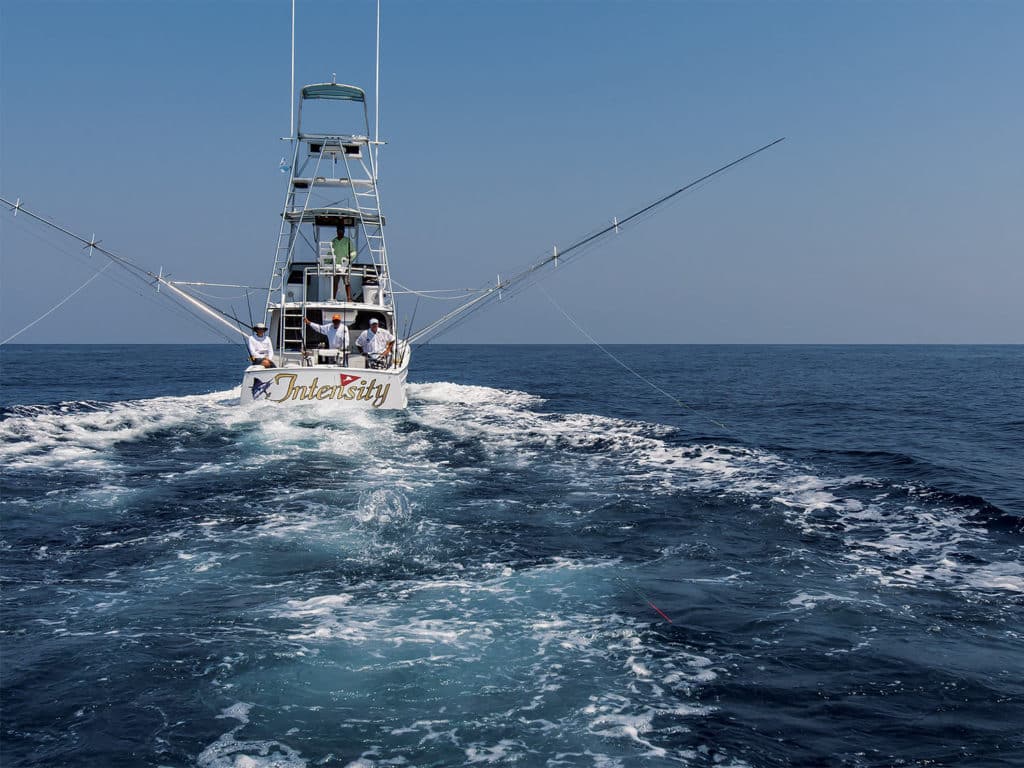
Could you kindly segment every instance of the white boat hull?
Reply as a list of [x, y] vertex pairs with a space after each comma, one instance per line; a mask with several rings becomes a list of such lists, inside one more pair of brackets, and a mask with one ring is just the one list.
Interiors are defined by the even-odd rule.
[[278, 406], [285, 406], [317, 402], [336, 403], [358, 408], [383, 409], [402, 409], [407, 406], [406, 381], [410, 356], [406, 354], [401, 367], [380, 370], [329, 365], [276, 368], [267, 369], [260, 366], [250, 366], [243, 375], [240, 397], [241, 404], [262, 403]]

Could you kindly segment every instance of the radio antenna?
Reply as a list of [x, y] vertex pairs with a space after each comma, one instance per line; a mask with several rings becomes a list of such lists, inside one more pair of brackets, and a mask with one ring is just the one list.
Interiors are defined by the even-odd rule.
[[376, 181], [379, 174], [377, 169], [379, 148], [380, 81], [380, 33], [381, 11], [381, 0], [377, 0], [376, 35], [375, 80], [375, 117], [374, 132], [373, 169], [375, 180]]
[[295, 87], [295, 30], [296, 8], [296, 0], [292, 0], [291, 7], [291, 79], [290, 102], [290, 123], [289, 138], [295, 139], [295, 118], [294, 114], [295, 108], [295, 101], [294, 97]]

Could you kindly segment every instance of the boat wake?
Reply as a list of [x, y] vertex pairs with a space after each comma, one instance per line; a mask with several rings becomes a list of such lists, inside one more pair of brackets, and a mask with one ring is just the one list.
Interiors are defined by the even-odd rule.
[[[717, 716], [716, 694], [740, 665], [757, 658], [757, 645], [793, 632], [810, 613], [845, 622], [850, 611], [890, 614], [908, 591], [944, 600], [953, 593], [986, 609], [1024, 591], [1016, 533], [978, 520], [993, 513], [982, 501], [872, 474], [843, 474], [763, 448], [693, 440], [676, 427], [584, 413], [551, 413], [542, 399], [524, 392], [444, 383], [410, 384], [408, 412], [373, 412], [342, 407], [238, 408], [236, 389], [199, 396], [13, 408], [0, 422], [0, 457], [6, 465], [4, 561], [31, 586], [7, 596], [8, 609], [33, 615], [38, 645], [58, 664], [68, 643], [89, 662], [89, 680], [176, 679], [215, 693], [220, 714], [196, 724], [181, 716], [152, 722], [154, 760], [205, 765], [299, 766], [330, 759], [324, 743], [347, 745], [341, 764], [381, 765], [423, 758], [442, 763], [506, 762], [623, 765], [634, 759], [743, 766], [745, 758], [722, 741], [730, 723], [702, 726]], [[65, 723], [64, 732], [37, 730], [25, 738], [72, 738], [108, 716], [71, 699], [49, 705], [86, 713], [68, 723], [58, 712], [37, 712], [39, 722]], [[874, 641], [869, 629], [813, 638], [831, 654], [867, 653]], [[738, 642], [733, 615], [760, 626], [762, 636]], [[7, 681], [12, 688], [32, 685], [30, 664]], [[744, 614], [744, 596], [758, 597]]]
[[[485, 498], [487, 505], [552, 505], [575, 517], [612, 499], [688, 496], [698, 501], [730, 496], [744, 515], [774, 516], [806, 534], [843, 542], [843, 555], [854, 575], [867, 576], [887, 586], [1024, 591], [1024, 574], [1016, 562], [991, 562], [971, 549], [990, 540], [990, 530], [1014, 533], [1016, 520], [975, 497], [951, 494], [921, 485], [860, 474], [837, 476], [760, 448], [692, 442], [675, 428], [596, 415], [546, 413], [542, 398], [523, 392], [445, 383], [409, 384], [410, 408], [408, 414], [384, 415], [319, 404], [282, 411], [271, 407], [237, 408], [237, 389], [203, 395], [108, 403], [84, 402], [11, 408], [0, 422], [0, 458], [11, 473], [58, 469], [67, 474], [81, 473], [112, 487], [130, 485], [130, 477], [160, 464], [155, 483], [172, 483], [177, 476], [222, 475], [243, 464], [266, 471], [309, 462], [323, 470], [323, 485], [355, 488], [358, 484], [339, 476], [342, 469], [362, 474], [372, 465], [375, 487], [358, 489], [358, 507], [370, 520], [410, 520], [436, 497], [499, 473], [525, 472], [539, 486], [559, 485], [562, 499]], [[96, 490], [87, 483], [81, 492], [89, 496]]]

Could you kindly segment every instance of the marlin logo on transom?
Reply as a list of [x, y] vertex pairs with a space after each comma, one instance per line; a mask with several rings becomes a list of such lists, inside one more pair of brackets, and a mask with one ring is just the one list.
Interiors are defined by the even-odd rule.
[[[360, 376], [348, 374], [340, 374], [339, 384], [320, 384], [319, 377], [314, 377], [308, 385], [298, 383], [298, 374], [281, 372], [276, 374], [273, 379], [273, 384], [286, 386], [285, 392], [273, 398], [268, 391], [265, 397], [271, 402], [329, 400], [368, 401], [373, 408], [380, 408], [385, 402], [390, 389], [390, 383], [378, 383], [376, 378], [367, 381]], [[256, 386], [254, 385], [254, 399], [256, 395]]]
[[268, 399], [270, 395], [269, 391], [272, 381], [262, 381], [258, 378], [254, 378], [252, 386], [252, 397], [254, 401], [261, 398]]

